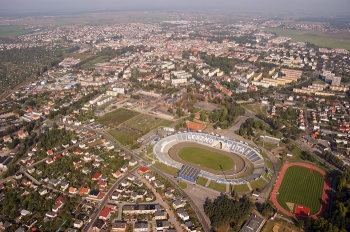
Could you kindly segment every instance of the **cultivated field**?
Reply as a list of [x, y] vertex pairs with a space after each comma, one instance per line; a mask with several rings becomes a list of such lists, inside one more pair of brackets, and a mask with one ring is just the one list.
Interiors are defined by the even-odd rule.
[[321, 47], [338, 48], [350, 49], [350, 33], [331, 33], [315, 31], [304, 31], [292, 29], [276, 28], [268, 28], [265, 30], [276, 33], [277, 35], [282, 36], [290, 37], [292, 40], [292, 42], [309, 42], [316, 45]]
[[31, 29], [26, 29], [22, 26], [10, 25], [12, 26], [0, 26], [0, 37], [14, 37], [19, 36], [25, 34], [31, 33], [34, 31]]
[[234, 160], [227, 156], [222, 154], [201, 148], [197, 147], [184, 147], [178, 151], [178, 157], [183, 160], [189, 162], [193, 163], [199, 166], [205, 167], [210, 169], [219, 171], [222, 170], [224, 171], [232, 169], [234, 166]]
[[298, 166], [292, 166], [287, 169], [278, 192], [277, 196], [277, 200], [280, 205], [286, 210], [290, 211], [294, 213], [294, 208], [292, 209], [290, 208], [294, 206], [294, 207], [298, 204], [311, 208], [311, 215], [318, 213], [321, 207], [321, 203], [324, 186], [324, 178], [322, 174], [315, 170], [311, 172], [309, 168]]
[[112, 127], [115, 127], [128, 120], [138, 115], [139, 115], [139, 113], [129, 110], [122, 108], [120, 108], [105, 115], [99, 118], [97, 121], [98, 122], [105, 125]]

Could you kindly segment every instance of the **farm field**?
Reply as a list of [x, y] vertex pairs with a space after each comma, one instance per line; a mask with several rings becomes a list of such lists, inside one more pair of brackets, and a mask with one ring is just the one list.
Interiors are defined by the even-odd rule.
[[304, 31], [291, 29], [279, 28], [266, 28], [265, 30], [276, 33], [277, 35], [282, 36], [290, 37], [292, 40], [292, 42], [309, 42], [316, 45], [316, 46], [334, 48], [339, 48], [350, 49], [350, 33], [330, 33], [315, 31]]
[[310, 215], [316, 214], [320, 210], [321, 206], [321, 201], [323, 192], [324, 184], [324, 178], [322, 174], [317, 171], [310, 172], [309, 168], [298, 166], [292, 166], [287, 169], [278, 193], [277, 198], [278, 203], [285, 209], [289, 211], [294, 212], [294, 208], [292, 209], [290, 208], [296, 206], [297, 204], [308, 207], [311, 209]]
[[139, 115], [139, 113], [129, 110], [122, 108], [120, 108], [105, 115], [99, 118], [97, 121], [98, 122], [107, 126], [114, 127], [115, 127], [128, 120], [138, 115]]
[[185, 147], [178, 151], [178, 157], [183, 160], [189, 162], [202, 166], [218, 171], [222, 170], [224, 171], [232, 169], [234, 166], [234, 160], [227, 156], [216, 152], [214, 152], [197, 147]]
[[208, 187], [218, 191], [221, 192], [226, 192], [226, 185], [224, 184], [218, 183], [214, 181], [211, 181], [208, 186]]
[[155, 117], [143, 114], [141, 114], [122, 124], [124, 126], [143, 132], [157, 128], [160, 125], [169, 121], [161, 119]]
[[34, 32], [33, 31], [32, 29], [26, 29], [21, 26], [12, 25], [10, 26], [0, 26], [0, 37], [14, 37], [30, 33]]

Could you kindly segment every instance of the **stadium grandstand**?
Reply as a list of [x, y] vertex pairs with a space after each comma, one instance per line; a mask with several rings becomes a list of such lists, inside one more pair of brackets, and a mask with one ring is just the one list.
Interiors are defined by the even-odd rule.
[[250, 161], [253, 165], [254, 169], [250, 175], [244, 178], [228, 179], [227, 176], [219, 175], [215, 175], [200, 169], [199, 175], [217, 182], [220, 183], [243, 184], [248, 182], [253, 181], [261, 177], [265, 170], [266, 165], [263, 157], [253, 148], [247, 145], [240, 142], [231, 140], [226, 138], [208, 134], [199, 132], [185, 132], [171, 135], [162, 139], [155, 144], [153, 148], [153, 152], [156, 156], [160, 162], [178, 169], [181, 170], [183, 166], [183, 164], [175, 161], [169, 156], [168, 152], [171, 147], [178, 143], [185, 142], [194, 142], [208, 146], [213, 147], [220, 147], [224, 151], [228, 151], [243, 157]]

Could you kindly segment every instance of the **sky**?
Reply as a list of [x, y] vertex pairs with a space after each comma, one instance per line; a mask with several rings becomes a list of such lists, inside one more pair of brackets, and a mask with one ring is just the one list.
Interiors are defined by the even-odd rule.
[[321, 14], [326, 14], [339, 15], [350, 14], [350, 0], [0, 0], [0, 12], [8, 14], [16, 13], [55, 12], [93, 11], [110, 10], [185, 10], [183, 9], [195, 10], [222, 9], [236, 11], [241, 11], [272, 12], [287, 12], [310, 13], [322, 16]]

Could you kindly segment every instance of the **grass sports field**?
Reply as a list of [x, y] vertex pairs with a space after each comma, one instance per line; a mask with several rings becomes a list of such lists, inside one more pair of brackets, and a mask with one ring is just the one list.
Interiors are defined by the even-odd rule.
[[126, 121], [138, 115], [139, 115], [139, 113], [129, 110], [122, 108], [116, 110], [106, 114], [98, 119], [97, 122], [108, 126], [113, 127], [117, 126]]
[[298, 166], [292, 166], [287, 169], [278, 193], [277, 198], [278, 203], [286, 210], [294, 213], [294, 209], [290, 209], [298, 204], [311, 208], [310, 215], [316, 214], [320, 210], [321, 206], [321, 201], [323, 192], [324, 184], [324, 178], [322, 174], [315, 170], [311, 172], [309, 168]]
[[334, 48], [339, 48], [350, 49], [350, 34], [349, 32], [341, 33], [331, 33], [316, 31], [304, 31], [292, 29], [278, 28], [266, 28], [267, 31], [273, 32], [280, 36], [284, 36], [292, 38], [292, 42], [309, 42], [316, 45], [316, 46]]
[[197, 147], [185, 147], [178, 151], [178, 157], [183, 160], [189, 162], [215, 170], [219, 171], [222, 170], [224, 171], [232, 169], [234, 166], [234, 160], [229, 157], [222, 154], [207, 150]]

